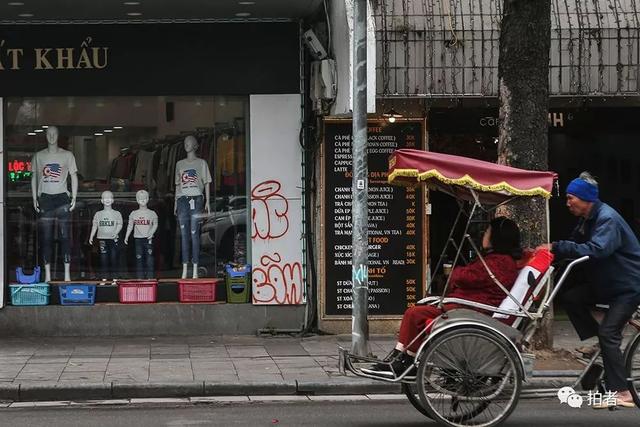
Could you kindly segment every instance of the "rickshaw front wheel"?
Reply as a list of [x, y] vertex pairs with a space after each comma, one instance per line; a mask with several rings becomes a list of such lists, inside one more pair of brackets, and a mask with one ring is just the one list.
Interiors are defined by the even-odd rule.
[[423, 350], [419, 360], [418, 374], [416, 381], [420, 402], [430, 417], [443, 425], [454, 427], [492, 427], [504, 422], [516, 407], [521, 390], [523, 373], [518, 355], [511, 345], [504, 337], [481, 325], [450, 329], [434, 336]]

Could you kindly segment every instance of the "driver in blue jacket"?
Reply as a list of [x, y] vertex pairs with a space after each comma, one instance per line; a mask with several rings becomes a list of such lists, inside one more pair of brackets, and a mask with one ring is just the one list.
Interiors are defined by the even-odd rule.
[[[640, 305], [640, 243], [627, 223], [613, 208], [599, 200], [597, 181], [588, 172], [584, 172], [571, 182], [566, 189], [566, 204], [571, 214], [580, 218], [570, 240], [562, 240], [541, 246], [552, 251], [556, 258], [578, 258], [586, 255], [590, 257], [587, 268], [590, 281], [568, 289], [560, 296], [560, 303], [566, 311], [581, 340], [597, 336], [602, 353], [605, 373], [605, 383], [608, 391], [616, 392], [616, 406], [634, 407], [632, 396], [628, 389], [622, 352], [620, 348], [623, 329]], [[596, 303], [608, 304], [609, 308], [599, 325], [590, 311]]]

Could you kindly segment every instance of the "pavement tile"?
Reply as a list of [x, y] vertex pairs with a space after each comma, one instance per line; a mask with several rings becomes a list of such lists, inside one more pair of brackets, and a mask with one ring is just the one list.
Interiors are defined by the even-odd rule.
[[260, 346], [246, 346], [232, 345], [228, 345], [227, 348], [228, 353], [231, 358], [246, 357], [269, 357], [269, 355], [266, 351], [264, 347]]
[[68, 372], [64, 371], [60, 377], [60, 382], [73, 381], [96, 382], [103, 382], [105, 375], [105, 371], [87, 372]]
[[30, 359], [31, 355], [17, 356], [4, 356], [0, 355], [0, 368], [5, 365], [20, 364], [24, 364]]
[[108, 359], [101, 362], [68, 362], [64, 370], [65, 373], [68, 372], [103, 371], [107, 370], [106, 369], [108, 364]]
[[69, 359], [69, 356], [52, 357], [46, 356], [32, 356], [28, 361], [29, 364], [48, 364], [67, 363]]

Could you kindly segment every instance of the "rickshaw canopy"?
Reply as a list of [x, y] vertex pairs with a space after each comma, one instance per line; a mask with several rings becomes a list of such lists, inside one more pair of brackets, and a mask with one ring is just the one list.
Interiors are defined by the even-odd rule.
[[550, 197], [557, 174], [549, 171], [531, 171], [460, 156], [425, 151], [413, 149], [398, 149], [389, 157], [388, 183], [402, 185], [417, 185], [424, 182], [429, 188], [441, 191], [459, 199], [470, 201], [474, 200], [473, 191], [478, 197], [481, 204], [498, 204], [514, 197], [531, 197], [540, 196], [546, 198]]

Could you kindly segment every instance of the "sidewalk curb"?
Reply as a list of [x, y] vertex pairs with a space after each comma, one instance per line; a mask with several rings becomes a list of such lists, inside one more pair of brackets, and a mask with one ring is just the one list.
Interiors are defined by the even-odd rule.
[[[129, 398], [166, 398], [208, 396], [241, 396], [252, 395], [256, 396], [275, 395], [351, 395], [374, 394], [401, 394], [401, 386], [398, 384], [362, 379], [354, 377], [338, 377], [330, 380], [302, 380], [275, 382], [205, 382], [167, 383], [106, 383], [56, 384], [49, 385], [37, 384], [0, 384], [0, 400], [13, 401], [40, 401], [120, 399]], [[523, 390], [542, 389], [558, 389], [573, 383], [574, 377], [558, 376], [556, 377], [535, 377], [523, 382]]]

